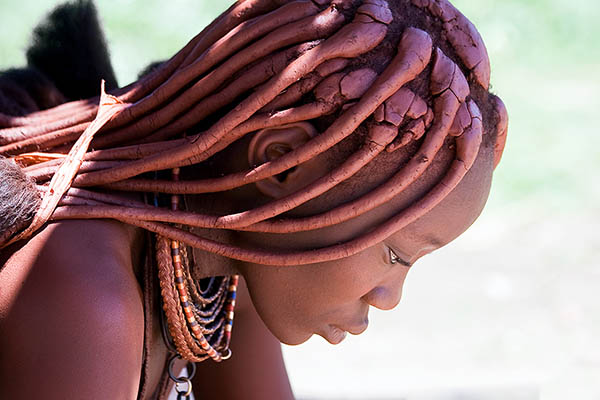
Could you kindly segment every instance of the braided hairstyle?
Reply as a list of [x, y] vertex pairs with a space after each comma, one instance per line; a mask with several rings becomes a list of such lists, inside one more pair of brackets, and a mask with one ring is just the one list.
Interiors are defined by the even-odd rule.
[[[188, 245], [231, 258], [269, 265], [297, 265], [343, 258], [378, 243], [431, 210], [454, 189], [470, 169], [482, 148], [494, 152], [496, 165], [501, 156], [507, 129], [507, 114], [501, 99], [489, 93], [490, 65], [484, 43], [474, 26], [446, 0], [239, 0], [170, 59], [133, 84], [90, 99], [75, 101], [20, 117], [0, 114], [0, 154], [12, 158], [35, 183], [43, 201], [28, 228], [16, 235], [0, 237], [4, 245], [29, 236], [47, 220], [111, 218], [143, 228]], [[280, 234], [318, 229], [355, 218], [387, 202], [423, 177], [439, 154], [453, 154], [444, 175], [426, 194], [383, 224], [344, 243], [314, 249], [286, 252], [230, 245], [194, 234], [180, 226]], [[95, 190], [99, 188], [118, 191], [193, 194], [225, 192], [274, 176], [281, 177], [300, 164], [327, 153], [332, 168], [305, 187], [250, 208], [220, 215], [162, 209]], [[193, 166], [206, 169], [229, 156], [236, 143], [249, 140], [256, 131], [309, 121], [318, 132], [309, 142], [275, 159], [235, 172], [214, 171], [211, 177], [173, 181], [148, 177], [151, 172]], [[330, 203], [330, 208], [311, 215], [293, 214], [301, 205], [327, 197], [332, 191], [355, 184], [363, 171], [381, 166], [394, 169], [382, 182], [352, 192], [343, 202]]]

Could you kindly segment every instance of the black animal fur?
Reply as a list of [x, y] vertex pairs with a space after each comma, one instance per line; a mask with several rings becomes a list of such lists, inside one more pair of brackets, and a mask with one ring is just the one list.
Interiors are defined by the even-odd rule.
[[52, 11], [43, 22], [36, 27], [33, 34], [33, 42], [27, 53], [28, 64], [43, 72], [57, 87], [68, 100], [73, 100], [91, 97], [99, 94], [101, 78], [106, 81], [106, 90], [117, 88], [117, 83], [110, 59], [102, 30], [100, 26], [95, 6], [91, 0], [77, 0], [59, 6]]
[[[91, 97], [99, 93], [101, 79], [105, 79], [107, 89], [116, 88], [117, 84], [94, 4], [91, 0], [77, 0], [56, 7], [34, 31], [32, 44], [27, 52], [28, 67], [0, 72], [0, 112], [8, 115], [19, 116], [55, 106], [65, 101]], [[27, 227], [39, 206], [40, 198], [34, 184], [12, 160], [0, 156], [0, 237], [7, 232], [15, 233]]]

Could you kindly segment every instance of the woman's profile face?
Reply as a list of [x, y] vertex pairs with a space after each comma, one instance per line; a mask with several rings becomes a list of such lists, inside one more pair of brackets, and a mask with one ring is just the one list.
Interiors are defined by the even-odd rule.
[[[334, 345], [341, 342], [347, 333], [358, 334], [367, 329], [369, 306], [384, 310], [393, 309], [400, 301], [404, 281], [411, 265], [422, 256], [445, 245], [463, 233], [481, 213], [489, 192], [493, 167], [493, 156], [488, 149], [482, 149], [476, 162], [460, 184], [441, 202], [427, 214], [383, 241], [353, 256], [334, 261], [288, 267], [276, 267], [242, 262], [239, 267], [246, 280], [255, 306], [268, 328], [283, 343], [294, 345], [304, 342], [314, 334], [318, 334]], [[414, 192], [400, 195], [392, 201], [360, 217], [332, 227], [306, 232], [276, 236], [240, 233], [240, 240], [266, 245], [273, 248], [303, 248], [322, 246], [344, 241], [368, 230], [373, 226], [390, 217], [414, 201]]]

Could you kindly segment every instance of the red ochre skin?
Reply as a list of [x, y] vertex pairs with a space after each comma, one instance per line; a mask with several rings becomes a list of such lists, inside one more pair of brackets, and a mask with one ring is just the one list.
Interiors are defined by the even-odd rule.
[[[3, 250], [0, 303], [0, 384], [8, 398], [43, 395], [47, 398], [135, 398], [139, 386], [143, 331], [142, 297], [135, 277], [140, 265], [141, 228], [196, 247], [197, 277], [242, 274], [257, 312], [249, 304], [238, 313], [232, 347], [241, 354], [219, 368], [204, 371], [211, 381], [197, 381], [208, 393], [217, 387], [233, 399], [255, 392], [259, 398], [292, 398], [278, 348], [267, 328], [281, 343], [300, 344], [316, 333], [332, 343], [339, 343], [347, 332], [358, 335], [367, 327], [369, 306], [387, 310], [397, 306], [409, 266], [424, 255], [452, 241], [472, 224], [486, 203], [494, 167], [501, 158], [509, 120], [502, 100], [488, 93], [490, 68], [486, 49], [475, 27], [446, 0], [377, 0], [328, 2], [247, 0], [235, 4], [153, 74], [101, 98], [77, 101], [19, 118], [0, 115], [0, 154], [13, 157], [36, 182], [44, 200], [31, 228], [17, 237], [24, 239], [49, 220], [76, 220], [48, 224], [33, 237]], [[125, 192], [153, 191], [194, 195], [188, 212], [157, 209], [129, 197], [96, 191], [99, 187]], [[139, 173], [196, 165], [201, 175], [177, 182], [144, 179]], [[252, 375], [259, 370], [278, 377], [269, 383]], [[161, 364], [151, 367], [155, 383]], [[239, 385], [219, 385], [232, 379], [232, 373]], [[401, 28], [394, 43], [388, 37]], [[187, 225], [192, 231], [178, 229], [175, 224]], [[413, 26], [403, 13], [416, 18]], [[203, 125], [207, 115], [218, 116]], [[391, 57], [377, 60], [387, 50]], [[5, 245], [12, 239], [0, 237]]]

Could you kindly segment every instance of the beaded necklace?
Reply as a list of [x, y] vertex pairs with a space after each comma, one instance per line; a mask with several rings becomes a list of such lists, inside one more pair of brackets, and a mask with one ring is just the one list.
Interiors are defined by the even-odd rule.
[[[182, 358], [192, 363], [210, 358], [217, 362], [227, 359], [231, 356], [230, 343], [239, 277], [235, 275], [230, 277], [212, 277], [198, 281], [192, 278], [191, 267], [194, 263], [191, 251], [177, 241], [158, 236], [157, 241], [157, 262], [159, 270], [159, 280], [168, 331], [174, 345], [176, 354], [169, 364], [169, 377], [175, 381], [178, 398], [187, 398], [191, 392], [191, 379], [195, 370], [192, 364], [188, 377], [176, 377], [176, 373], [172, 370], [175, 358]], [[171, 198], [171, 209], [175, 211], [180, 209], [180, 196], [173, 194]], [[179, 181], [179, 167], [172, 170], [172, 180]], [[188, 387], [184, 390], [178, 386], [188, 383]]]

